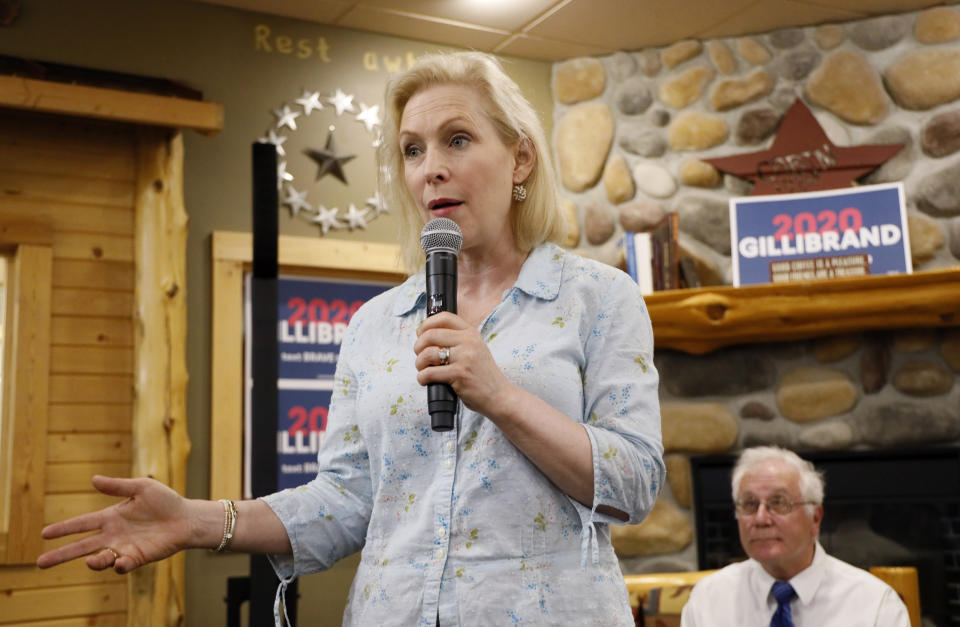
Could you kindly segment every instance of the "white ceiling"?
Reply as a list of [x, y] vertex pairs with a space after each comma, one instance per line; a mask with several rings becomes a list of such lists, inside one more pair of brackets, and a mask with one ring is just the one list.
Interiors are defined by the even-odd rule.
[[690, 38], [703, 39], [743, 35], [790, 27], [852, 20], [914, 10], [947, 3], [933, 0], [194, 0], [336, 26], [526, 58], [553, 61], [581, 56], [604, 55], [620, 50], [633, 51]]

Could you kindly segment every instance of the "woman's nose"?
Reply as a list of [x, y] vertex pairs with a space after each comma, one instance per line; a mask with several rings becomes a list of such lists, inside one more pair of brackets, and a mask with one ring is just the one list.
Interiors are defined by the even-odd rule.
[[424, 170], [427, 183], [433, 183], [445, 181], [449, 178], [449, 171], [440, 156], [436, 155], [436, 151], [430, 151], [433, 153], [428, 155], [426, 161]]

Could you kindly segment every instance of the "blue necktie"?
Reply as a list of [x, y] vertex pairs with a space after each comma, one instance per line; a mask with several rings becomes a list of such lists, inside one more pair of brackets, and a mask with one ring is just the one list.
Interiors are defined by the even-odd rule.
[[794, 627], [791, 610], [790, 603], [795, 595], [794, 589], [788, 582], [780, 581], [775, 581], [772, 587], [772, 592], [777, 601], [778, 605], [770, 623], [770, 627]]

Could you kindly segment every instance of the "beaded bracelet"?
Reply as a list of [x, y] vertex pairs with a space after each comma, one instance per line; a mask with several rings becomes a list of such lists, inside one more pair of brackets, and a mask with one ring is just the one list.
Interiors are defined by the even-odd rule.
[[227, 499], [220, 499], [219, 502], [223, 504], [225, 513], [224, 518], [224, 528], [222, 538], [218, 547], [214, 549], [216, 553], [221, 553], [227, 550], [233, 538], [238, 514], [237, 508], [233, 500]]

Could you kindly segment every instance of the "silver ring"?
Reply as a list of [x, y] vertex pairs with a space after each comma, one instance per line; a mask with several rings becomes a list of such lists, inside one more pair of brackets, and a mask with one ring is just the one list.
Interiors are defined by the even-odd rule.
[[120, 559], [120, 554], [112, 548], [110, 547], [105, 547], [105, 550], [109, 551], [112, 554], [114, 558], [114, 562], [115, 562]]
[[450, 350], [446, 347], [440, 347], [438, 353], [440, 361], [438, 365], [444, 366], [449, 364]]

